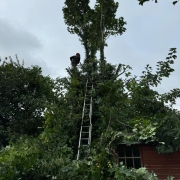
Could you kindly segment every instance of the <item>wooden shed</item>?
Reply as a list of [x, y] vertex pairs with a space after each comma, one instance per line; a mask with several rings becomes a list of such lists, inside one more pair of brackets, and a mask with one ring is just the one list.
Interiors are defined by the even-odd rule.
[[159, 180], [163, 180], [167, 178], [169, 176], [173, 176], [175, 180], [180, 180], [180, 151], [169, 154], [158, 154], [154, 147], [151, 145], [145, 145], [137, 144], [135, 145], [128, 146], [124, 145], [119, 145], [117, 149], [117, 156], [118, 162], [123, 162], [123, 164], [130, 168], [131, 167], [138, 168], [142, 167], [146, 167], [149, 172], [153, 172], [158, 176]]

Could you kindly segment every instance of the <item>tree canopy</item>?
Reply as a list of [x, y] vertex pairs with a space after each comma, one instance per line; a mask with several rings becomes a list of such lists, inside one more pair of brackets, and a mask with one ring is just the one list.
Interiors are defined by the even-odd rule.
[[42, 130], [44, 118], [42, 115], [46, 107], [46, 104], [52, 102], [54, 97], [52, 87], [53, 82], [50, 77], [44, 77], [42, 74], [41, 67], [33, 66], [29, 68], [25, 68], [22, 63], [21, 65], [19, 61], [20, 60], [14, 61], [10, 58], [3, 61], [0, 66], [0, 125], [1, 129], [0, 134], [1, 138], [0, 142], [4, 145], [7, 145], [9, 140], [14, 136], [15, 137], [19, 136], [23, 134], [37, 136]]
[[106, 39], [111, 35], [122, 35], [123, 31], [124, 33], [126, 29], [124, 26], [126, 23], [123, 17], [117, 18], [116, 17], [116, 13], [119, 3], [111, 0], [97, 0], [94, 9], [92, 9], [89, 5], [90, 0], [86, 1], [78, 0], [74, 1], [66, 0], [63, 9], [64, 16], [65, 22], [68, 26], [68, 31], [73, 34], [77, 34], [80, 38], [80, 40], [85, 48], [86, 60], [95, 57], [97, 50], [100, 50], [101, 60], [102, 62], [104, 59], [104, 46], [108, 44], [106, 44]]

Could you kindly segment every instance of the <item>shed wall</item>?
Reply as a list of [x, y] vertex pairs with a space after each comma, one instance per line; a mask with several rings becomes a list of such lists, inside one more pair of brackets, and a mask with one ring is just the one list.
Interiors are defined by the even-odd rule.
[[147, 168], [149, 172], [153, 172], [152, 171], [157, 175], [160, 180], [163, 180], [167, 178], [167, 176], [169, 176], [171, 175], [175, 177], [174, 180], [180, 180], [180, 152], [175, 152], [171, 154], [159, 154], [155, 151], [154, 147], [147, 145], [142, 145], [140, 146], [142, 161], [142, 165]]

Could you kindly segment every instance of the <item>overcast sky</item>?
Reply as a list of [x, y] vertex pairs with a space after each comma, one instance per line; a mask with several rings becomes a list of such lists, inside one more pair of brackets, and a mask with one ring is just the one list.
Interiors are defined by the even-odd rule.
[[[43, 74], [48, 75], [54, 78], [60, 76], [62, 77], [67, 75], [65, 68], [70, 66], [70, 62], [69, 57], [73, 55], [77, 52], [81, 53], [81, 58], [84, 59], [84, 50], [76, 35], [68, 34], [67, 27], [64, 23], [62, 9], [65, 0], [0, 0], [0, 55], [2, 59], [10, 55], [14, 60], [17, 53], [19, 60], [24, 60], [26, 66], [35, 65], [39, 65], [43, 70]], [[105, 54], [107, 61], [113, 64], [123, 63], [131, 66], [133, 69], [132, 73], [135, 75], [140, 75], [146, 64], [150, 64], [154, 68], [157, 61], [165, 60], [166, 57], [170, 48], [176, 47], [178, 52], [178, 57], [175, 62], [174, 67], [175, 71], [169, 79], [164, 79], [162, 85], [158, 87], [158, 91], [164, 93], [176, 87], [180, 88], [180, 7], [180, 3], [176, 3], [176, 7], [172, 5], [172, 0], [159, 0], [157, 4], [152, 1], [146, 3], [140, 7], [137, 0], [118, 0], [119, 4], [119, 8], [117, 13], [117, 17], [123, 16], [127, 24], [126, 26], [127, 30], [122, 36], [110, 37], [107, 42], [108, 46], [105, 50]], [[91, 0], [91, 5], [94, 5], [95, 0]], [[177, 107], [180, 108], [180, 104], [178, 100]]]

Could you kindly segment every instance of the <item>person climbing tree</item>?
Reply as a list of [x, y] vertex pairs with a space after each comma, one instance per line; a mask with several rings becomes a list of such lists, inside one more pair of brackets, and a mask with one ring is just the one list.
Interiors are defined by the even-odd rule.
[[79, 65], [80, 59], [80, 54], [78, 53], [76, 53], [76, 55], [70, 57], [71, 62], [72, 66], [77, 66], [78, 63]]

